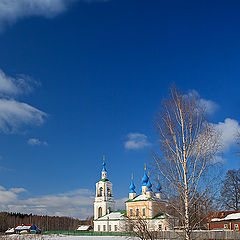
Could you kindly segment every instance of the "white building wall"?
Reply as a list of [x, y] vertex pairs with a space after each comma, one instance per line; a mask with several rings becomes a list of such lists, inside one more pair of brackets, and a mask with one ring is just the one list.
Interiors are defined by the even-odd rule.
[[126, 222], [123, 220], [107, 220], [109, 221], [104, 220], [102, 221], [94, 221], [94, 231], [109, 232], [121, 232], [126, 230]]

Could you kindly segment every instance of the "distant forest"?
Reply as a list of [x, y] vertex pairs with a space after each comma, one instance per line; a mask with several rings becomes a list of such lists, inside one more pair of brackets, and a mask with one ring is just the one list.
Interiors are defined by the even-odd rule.
[[9, 228], [11, 228], [21, 224], [34, 224], [43, 231], [59, 231], [57, 230], [66, 231], [74, 231], [77, 229], [78, 225], [93, 225], [93, 217], [82, 220], [74, 218], [68, 217], [46, 216], [47, 215], [44, 216], [29, 214], [16, 213], [0, 212], [0, 232], [4, 232]]

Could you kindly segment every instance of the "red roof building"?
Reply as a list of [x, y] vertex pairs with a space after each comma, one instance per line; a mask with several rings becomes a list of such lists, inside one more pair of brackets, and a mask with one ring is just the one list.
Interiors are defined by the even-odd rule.
[[230, 230], [239, 231], [240, 229], [240, 211], [224, 211], [220, 212], [215, 212], [210, 214], [208, 218], [208, 226], [209, 230], [218, 230], [216, 229]]

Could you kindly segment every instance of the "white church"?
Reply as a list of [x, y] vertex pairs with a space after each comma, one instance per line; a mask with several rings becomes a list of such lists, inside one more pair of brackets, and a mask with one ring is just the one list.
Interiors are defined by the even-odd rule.
[[115, 205], [112, 188], [112, 184], [107, 178], [107, 173], [105, 161], [103, 161], [103, 166], [100, 181], [96, 183], [96, 194], [94, 204], [94, 231], [108, 232], [115, 231], [129, 231], [129, 220], [134, 223], [138, 221], [143, 219], [147, 225], [149, 230], [156, 231], [163, 230], [167, 230], [171, 229], [171, 216], [163, 212], [163, 210], [167, 202], [161, 199], [161, 188], [159, 182], [156, 188], [156, 193], [153, 192], [151, 183], [145, 167], [144, 174], [142, 180], [141, 194], [137, 195], [135, 190], [135, 186], [132, 179], [130, 186], [129, 198], [126, 202], [126, 210], [115, 211]]

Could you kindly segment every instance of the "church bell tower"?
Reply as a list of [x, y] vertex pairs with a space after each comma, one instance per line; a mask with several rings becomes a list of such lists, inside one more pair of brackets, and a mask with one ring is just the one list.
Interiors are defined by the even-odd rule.
[[100, 181], [96, 183], [96, 194], [94, 204], [94, 220], [95, 220], [113, 211], [114, 211], [115, 204], [112, 191], [112, 184], [107, 178], [107, 173], [105, 160], [105, 156], [103, 156], [103, 167], [101, 173], [101, 177]]

